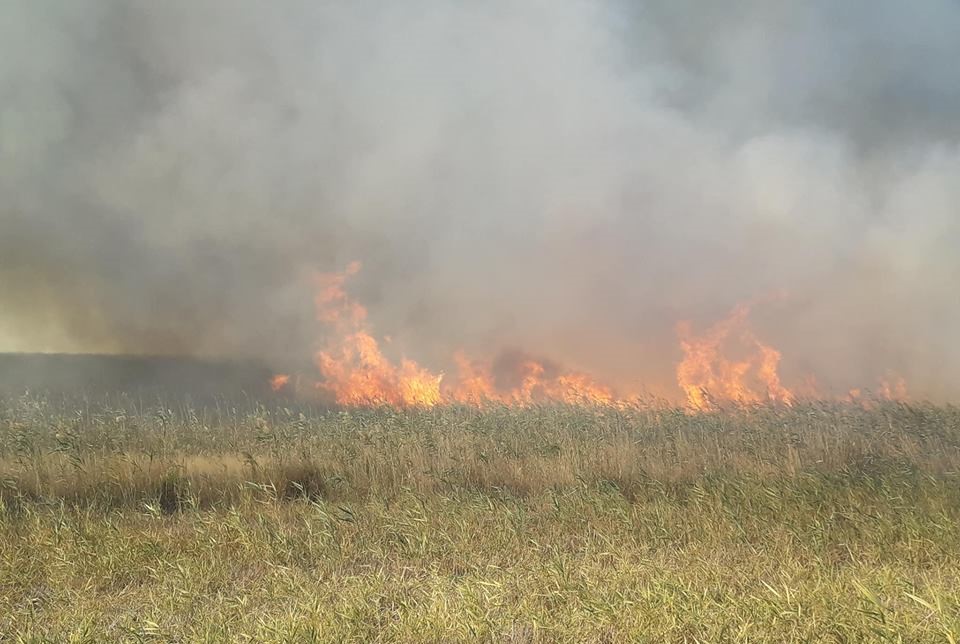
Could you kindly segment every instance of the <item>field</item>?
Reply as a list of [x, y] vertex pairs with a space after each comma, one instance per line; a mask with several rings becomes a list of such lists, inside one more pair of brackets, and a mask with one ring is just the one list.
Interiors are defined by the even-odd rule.
[[120, 397], [94, 400], [9, 396], [0, 402], [0, 641], [555, 642], [954, 642], [960, 640], [960, 410], [951, 407], [881, 402], [866, 406], [811, 402], [788, 406], [735, 407], [696, 415], [673, 409], [568, 407], [339, 411], [242, 402], [155, 404]]

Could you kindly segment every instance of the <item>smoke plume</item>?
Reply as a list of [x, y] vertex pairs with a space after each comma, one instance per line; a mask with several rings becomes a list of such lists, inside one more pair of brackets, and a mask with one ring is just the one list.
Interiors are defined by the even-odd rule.
[[488, 355], [516, 351], [543, 356], [619, 383], [644, 383], [655, 391], [676, 394], [677, 322], [704, 330], [742, 302], [751, 302], [756, 334], [781, 352], [784, 380], [813, 375], [826, 387], [868, 385], [888, 370], [901, 374], [916, 394], [944, 399], [960, 394], [960, 251], [960, 5], [951, 0], [930, 0], [921, 7], [891, 0], [715, 3], [689, 0], [374, 1], [136, 0], [7, 0], [0, 16], [0, 350], [97, 352], [257, 358], [280, 367], [311, 357], [318, 331], [312, 308], [311, 275], [362, 261], [350, 292], [369, 309], [372, 328], [392, 338], [388, 349], [442, 370], [456, 350]]

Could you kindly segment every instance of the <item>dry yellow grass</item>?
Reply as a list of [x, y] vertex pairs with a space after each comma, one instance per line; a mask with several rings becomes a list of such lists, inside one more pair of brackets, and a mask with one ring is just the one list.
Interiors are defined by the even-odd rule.
[[946, 407], [884, 403], [871, 408], [815, 403], [786, 407], [733, 408], [699, 416], [669, 409], [563, 408], [328, 411], [261, 407], [146, 408], [121, 401], [75, 404], [29, 398], [4, 401], [0, 413], [0, 639], [15, 641], [319, 641], [698, 642], [871, 641], [948, 642], [960, 635], [960, 411]]

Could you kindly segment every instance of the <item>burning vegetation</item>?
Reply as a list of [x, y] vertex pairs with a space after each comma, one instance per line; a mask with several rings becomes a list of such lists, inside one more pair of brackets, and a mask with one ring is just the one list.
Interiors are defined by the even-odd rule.
[[[727, 318], [715, 324], [703, 336], [695, 336], [688, 321], [678, 324], [678, 334], [684, 357], [677, 368], [677, 380], [690, 407], [697, 410], [708, 410], [716, 399], [747, 403], [772, 402], [790, 404], [796, 395], [781, 384], [778, 368], [781, 358], [780, 352], [759, 340], [747, 323], [750, 310], [749, 305], [738, 305]], [[744, 357], [737, 360], [728, 358], [724, 351], [732, 345], [743, 352]]]
[[[625, 392], [586, 373], [562, 367], [555, 362], [516, 351], [505, 351], [493, 358], [476, 357], [457, 350], [451, 357], [452, 373], [432, 370], [407, 356], [395, 361], [385, 353], [373, 332], [366, 308], [347, 293], [346, 282], [361, 270], [361, 262], [352, 262], [341, 272], [315, 274], [315, 319], [322, 325], [325, 338], [313, 357], [318, 378], [275, 374], [270, 383], [275, 392], [312, 393], [343, 407], [431, 407], [441, 404], [524, 406], [543, 403], [602, 405], [638, 403], [639, 396]], [[779, 369], [782, 353], [759, 338], [749, 324], [751, 305], [741, 303], [728, 316], [698, 335], [686, 320], [676, 325], [682, 357], [676, 368], [676, 379], [686, 407], [692, 411], [707, 411], [725, 403], [791, 405], [799, 397], [823, 397], [812, 375], [795, 391], [782, 383]], [[903, 378], [888, 372], [872, 395], [891, 400], [907, 399], [907, 387]], [[860, 389], [852, 389], [843, 399], [866, 402], [869, 397]]]
[[[338, 405], [353, 407], [373, 406], [428, 407], [443, 403], [479, 405], [489, 404], [526, 405], [542, 402], [605, 404], [616, 400], [612, 389], [597, 382], [587, 374], [564, 369], [552, 363], [517, 352], [503, 353], [494, 360], [477, 359], [459, 351], [452, 357], [457, 371], [453, 374], [433, 371], [406, 357], [396, 362], [386, 356], [372, 332], [365, 307], [350, 297], [345, 288], [345, 281], [361, 269], [360, 262], [352, 262], [343, 272], [318, 274], [314, 277], [316, 318], [326, 332], [326, 339], [313, 358], [320, 377], [308, 387]], [[274, 376], [272, 384], [275, 391], [283, 390], [294, 382], [288, 374]]]

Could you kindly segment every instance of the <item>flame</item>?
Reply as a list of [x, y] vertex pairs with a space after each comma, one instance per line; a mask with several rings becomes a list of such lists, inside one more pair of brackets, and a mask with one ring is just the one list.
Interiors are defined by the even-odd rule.
[[519, 382], [511, 387], [497, 387], [492, 364], [471, 360], [461, 351], [454, 356], [458, 369], [458, 377], [445, 393], [449, 400], [466, 404], [481, 404], [494, 402], [502, 404], [528, 405], [540, 402], [554, 401], [569, 404], [611, 404], [616, 400], [612, 389], [595, 381], [586, 373], [551, 370], [542, 362], [526, 357], [513, 368], [511, 380]]
[[877, 378], [877, 389], [863, 389], [858, 387], [850, 389], [844, 400], [864, 407], [868, 409], [873, 408], [878, 401], [905, 402], [910, 401], [906, 380], [901, 376], [888, 369], [885, 375]]
[[909, 399], [907, 384], [903, 377], [889, 370], [887, 374], [879, 379], [879, 386], [878, 393], [883, 399], [891, 401], [905, 401]]
[[502, 386], [495, 376], [492, 363], [472, 360], [462, 351], [453, 356], [458, 374], [448, 383], [444, 383], [444, 374], [434, 372], [407, 358], [395, 362], [385, 355], [373, 334], [366, 309], [350, 297], [345, 288], [346, 280], [360, 271], [360, 262], [352, 262], [343, 272], [314, 275], [315, 297], [315, 317], [327, 332], [327, 338], [313, 358], [321, 378], [313, 387], [339, 405], [354, 407], [387, 405], [402, 407], [429, 407], [442, 403], [481, 405], [493, 403], [527, 405], [540, 402], [609, 403], [615, 399], [611, 389], [594, 381], [586, 374], [547, 368], [543, 363], [531, 358], [518, 365], [514, 377], [520, 381], [513, 386]]
[[370, 332], [366, 309], [347, 295], [344, 286], [347, 278], [360, 271], [360, 262], [352, 262], [343, 273], [323, 273], [315, 276], [316, 295], [315, 300], [316, 319], [329, 328], [330, 334], [326, 345], [315, 354], [315, 363], [323, 379], [315, 385], [317, 389], [329, 393], [338, 404], [352, 406], [392, 405], [397, 406], [431, 406], [440, 402], [440, 376], [431, 373], [411, 360], [404, 359], [396, 366], [382, 352], [377, 341]]
[[[369, 321], [367, 310], [347, 293], [346, 281], [361, 270], [360, 262], [352, 262], [341, 272], [314, 274], [315, 317], [325, 334], [313, 358], [320, 377], [309, 388], [327, 400], [346, 407], [382, 406], [409, 407], [430, 407], [441, 404], [524, 406], [543, 403], [603, 405], [638, 404], [617, 397], [612, 388], [585, 373], [564, 369], [554, 363], [519, 352], [502, 352], [494, 359], [477, 359], [460, 350], [452, 354], [453, 373], [449, 375], [431, 370], [404, 356], [396, 361], [383, 352]], [[750, 304], [737, 305], [730, 314], [697, 336], [689, 322], [679, 322], [677, 330], [683, 357], [674, 374], [688, 408], [698, 412], [713, 409], [721, 402], [748, 404], [771, 402], [790, 405], [800, 396], [819, 397], [816, 379], [810, 374], [793, 391], [782, 383], [779, 372], [781, 352], [758, 339], [749, 325]], [[890, 372], [880, 382], [879, 395], [890, 400], [906, 400], [908, 391], [904, 379]], [[275, 375], [270, 383], [274, 391], [282, 390], [292, 383], [291, 375]], [[851, 389], [844, 401], [860, 402], [861, 389]], [[304, 380], [298, 375], [296, 390], [301, 393]]]
[[494, 384], [489, 365], [484, 365], [472, 360], [463, 351], [459, 351], [454, 354], [454, 359], [458, 372], [458, 377], [456, 382], [448, 388], [447, 393], [453, 400], [465, 404], [480, 405], [493, 401], [503, 401]]
[[282, 374], [277, 374], [271, 378], [270, 384], [271, 388], [274, 392], [279, 392], [289, 384], [291, 379], [290, 375]]
[[885, 400], [902, 401], [910, 400], [910, 396], [907, 390], [907, 382], [900, 374], [888, 369], [887, 373], [879, 378], [879, 386], [876, 394]]
[[[676, 326], [684, 357], [677, 369], [677, 381], [687, 398], [689, 408], [702, 411], [713, 408], [720, 399], [741, 403], [755, 403], [769, 401], [791, 404], [795, 395], [781, 383], [778, 371], [782, 353], [760, 341], [747, 324], [750, 311], [749, 305], [741, 304], [736, 307], [728, 317], [715, 324], [701, 336], [694, 335], [689, 322], [681, 322]], [[724, 349], [732, 344], [748, 353], [742, 360], [731, 360], [723, 354]]]

